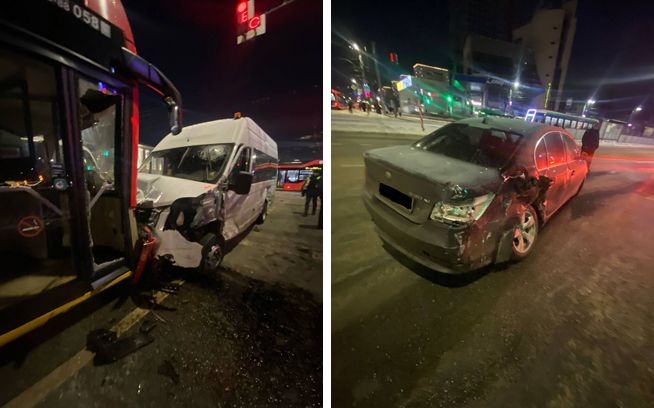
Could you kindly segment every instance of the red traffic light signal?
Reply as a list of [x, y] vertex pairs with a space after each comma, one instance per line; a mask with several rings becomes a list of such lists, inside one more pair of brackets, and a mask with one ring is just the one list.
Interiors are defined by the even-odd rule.
[[250, 10], [250, 0], [238, 0], [236, 6], [236, 15], [237, 25], [236, 30], [238, 35], [243, 34], [249, 30], [248, 26], [249, 24], [251, 11]]
[[247, 23], [248, 19], [248, 6], [247, 1], [241, 0], [238, 4], [236, 9], [237, 19], [238, 24], [242, 24]]

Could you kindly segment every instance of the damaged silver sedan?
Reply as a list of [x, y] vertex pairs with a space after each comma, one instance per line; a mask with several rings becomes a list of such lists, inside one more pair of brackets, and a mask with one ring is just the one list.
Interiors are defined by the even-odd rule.
[[588, 172], [587, 164], [581, 157], [579, 148], [568, 132], [558, 127], [505, 118], [464, 119], [442, 127], [414, 144], [376, 149], [364, 153], [366, 175], [363, 199], [381, 238], [386, 244], [413, 260], [431, 269], [447, 273], [463, 273], [491, 264], [523, 259], [533, 250], [540, 229], [563, 205], [580, 191]]

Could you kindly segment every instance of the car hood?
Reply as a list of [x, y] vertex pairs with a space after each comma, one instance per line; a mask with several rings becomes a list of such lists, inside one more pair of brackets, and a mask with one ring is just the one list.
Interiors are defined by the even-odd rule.
[[215, 187], [215, 185], [207, 183], [173, 177], [143, 173], [138, 173], [137, 184], [137, 204], [143, 204], [151, 200], [153, 207], [162, 207], [171, 205], [172, 202], [179, 198], [186, 197], [196, 197], [205, 193]]

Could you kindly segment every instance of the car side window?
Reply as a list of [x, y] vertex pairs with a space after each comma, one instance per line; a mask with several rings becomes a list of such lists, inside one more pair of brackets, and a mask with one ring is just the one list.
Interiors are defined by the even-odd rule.
[[245, 171], [250, 172], [250, 148], [245, 147], [241, 151], [230, 174], [230, 180], [233, 180], [236, 175], [240, 172]]
[[559, 132], [549, 132], [545, 137], [546, 149], [547, 147], [548, 166], [551, 167], [566, 163], [566, 158], [565, 147]]
[[575, 141], [571, 138], [565, 135], [562, 135], [564, 142], [566, 150], [567, 158], [568, 161], [576, 160], [578, 158], [579, 154], [579, 149]]
[[547, 156], [547, 152], [545, 144], [544, 139], [541, 139], [538, 143], [536, 147], [535, 154], [535, 160], [537, 169], [540, 170], [546, 169], [548, 166]]

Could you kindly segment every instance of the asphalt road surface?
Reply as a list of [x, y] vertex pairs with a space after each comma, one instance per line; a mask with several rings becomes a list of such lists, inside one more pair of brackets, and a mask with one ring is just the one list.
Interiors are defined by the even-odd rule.
[[[170, 269], [165, 275], [181, 286], [169, 293], [158, 289], [156, 306], [147, 300], [148, 291], [127, 296], [126, 287], [117, 287], [56, 318], [43, 328], [29, 334], [0, 350], [0, 404], [19, 407], [106, 407], [110, 406], [131, 407], [203, 406], [218, 407], [319, 407], [322, 401], [322, 231], [317, 228], [317, 217], [302, 217], [303, 201], [299, 194], [280, 192], [264, 225], [255, 227], [224, 260], [221, 278], [217, 280], [200, 277], [194, 270]], [[137, 334], [146, 320], [157, 325], [149, 332], [155, 341], [111, 364], [96, 364], [93, 354], [85, 349], [87, 335], [92, 330], [102, 328], [118, 328], [120, 338], [126, 338]]]
[[337, 407], [651, 407], [654, 400], [654, 176], [654, 149], [601, 147], [581, 194], [568, 203], [544, 228], [531, 255], [521, 263], [489, 268], [459, 277], [429, 271], [383, 249], [361, 200], [363, 177], [362, 152], [373, 148], [411, 142], [407, 137], [396, 139], [389, 135], [339, 132], [332, 135], [332, 403]]

